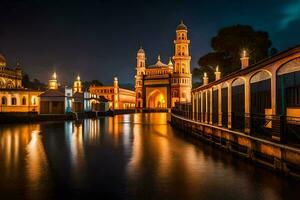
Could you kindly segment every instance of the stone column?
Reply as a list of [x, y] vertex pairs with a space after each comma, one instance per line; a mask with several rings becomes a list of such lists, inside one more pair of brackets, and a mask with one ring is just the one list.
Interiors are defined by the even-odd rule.
[[232, 113], [232, 85], [231, 81], [228, 85], [228, 128], [229, 128], [233, 127], [231, 126], [232, 124], [231, 111]]
[[218, 126], [222, 126], [222, 84], [219, 84], [218, 87]]
[[198, 121], [198, 117], [199, 105], [199, 93], [200, 92], [196, 93], [196, 108], [195, 113], [196, 117], [196, 121]]
[[250, 94], [250, 80], [247, 78], [246, 77], [245, 84], [245, 113], [245, 133], [250, 133], [250, 103], [251, 99]]
[[277, 114], [276, 105], [276, 98], [277, 100], [276, 95], [277, 95], [276, 92], [276, 87], [277, 83], [276, 85], [277, 79], [275, 67], [272, 72], [271, 81], [271, 103], [272, 115], [276, 115]]
[[205, 98], [206, 96], [205, 101], [206, 105], [205, 106], [205, 123], [208, 123], [208, 111], [207, 113], [208, 109], [208, 100], [207, 89], [205, 92]]
[[210, 100], [209, 98], [210, 104], [210, 108], [209, 108], [210, 110], [209, 115], [209, 120], [210, 118], [209, 123], [210, 124], [212, 124], [212, 114], [213, 100], [213, 88], [212, 87], [208, 90], [210, 90]]
[[203, 90], [200, 95], [201, 99], [200, 100], [201, 104], [200, 109], [200, 118], [201, 122], [204, 122], [205, 119], [203, 119]]

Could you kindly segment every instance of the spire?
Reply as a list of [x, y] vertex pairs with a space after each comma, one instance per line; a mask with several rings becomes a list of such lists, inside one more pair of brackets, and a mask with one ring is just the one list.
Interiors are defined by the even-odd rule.
[[168, 66], [169, 64], [169, 66], [173, 66], [173, 64], [170, 56], [169, 58]]
[[80, 77], [78, 73], [77, 77], [77, 81], [80, 81]]
[[160, 54], [158, 54], [158, 56], [157, 60], [160, 61], [161, 61]]

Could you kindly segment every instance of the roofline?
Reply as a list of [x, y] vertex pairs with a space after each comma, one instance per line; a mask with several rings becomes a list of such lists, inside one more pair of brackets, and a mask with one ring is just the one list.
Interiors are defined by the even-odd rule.
[[300, 44], [297, 45], [282, 51], [270, 57], [263, 59], [260, 61], [254, 64], [253, 64], [246, 68], [235, 71], [225, 76], [218, 80], [216, 80], [207, 84], [208, 85], [202, 85], [196, 88], [192, 89], [192, 92], [202, 89], [206, 89], [230, 79], [243, 75], [248, 74], [248, 73], [256, 70], [275, 62], [287, 56], [289, 56], [300, 52]]

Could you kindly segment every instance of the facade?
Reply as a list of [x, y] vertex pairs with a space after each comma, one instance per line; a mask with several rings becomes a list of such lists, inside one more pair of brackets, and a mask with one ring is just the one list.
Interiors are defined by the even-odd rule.
[[192, 90], [192, 116], [194, 120], [212, 125], [219, 126], [257, 136], [277, 141], [287, 141], [300, 144], [300, 74], [300, 45], [279, 53], [254, 65], [249, 66], [249, 58], [245, 53], [241, 59], [242, 66], [240, 70], [220, 79], [220, 72], [216, 71], [216, 81], [209, 83], [206, 76], [204, 76], [204, 85]]
[[4, 56], [0, 54], [0, 113], [9, 113], [39, 112], [39, 99], [38, 97], [41, 92], [23, 88], [22, 85], [22, 71], [19, 63], [17, 63], [16, 67], [13, 69], [7, 67], [6, 60]]
[[112, 109], [130, 109], [135, 108], [136, 97], [135, 96], [135, 92], [127, 89], [121, 88], [119, 86], [117, 77], [115, 77], [113, 86], [90, 86], [89, 91], [92, 95], [94, 95], [98, 98], [104, 97], [104, 98], [108, 100], [109, 108]]
[[[138, 51], [137, 58], [135, 82], [136, 104], [136, 108], [147, 108], [151, 109], [170, 108], [175, 106], [175, 102], [190, 102], [191, 98], [192, 76], [190, 70], [190, 62], [191, 58], [189, 55], [189, 46], [190, 42], [187, 35], [188, 31], [186, 26], [182, 22], [177, 26], [176, 33], [176, 39], [174, 40], [175, 48], [174, 56], [170, 59], [168, 64], [164, 64], [161, 60], [160, 56], [158, 56], [157, 62], [153, 65], [146, 66], [146, 59], [145, 52], [141, 47]], [[172, 62], [172, 58], [174, 62], [174, 66]]]
[[0, 55], [0, 88], [3, 89], [22, 88], [22, 71], [19, 63], [17, 63], [16, 67], [13, 69], [7, 67], [6, 60], [4, 56], [2, 55]]
[[82, 84], [81, 80], [79, 75], [74, 82], [73, 87], [69, 87], [59, 88], [59, 86], [56, 73], [54, 73], [49, 81], [48, 90], [44, 92], [40, 95], [40, 114], [49, 115], [57, 115], [69, 113], [73, 112], [77, 113], [81, 113], [95, 111], [99, 111], [99, 106], [100, 102], [99, 99], [89, 93], [90, 92], [83, 91]]

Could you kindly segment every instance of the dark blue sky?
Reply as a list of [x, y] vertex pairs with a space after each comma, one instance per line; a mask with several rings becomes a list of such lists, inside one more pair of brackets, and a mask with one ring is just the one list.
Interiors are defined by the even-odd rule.
[[214, 0], [204, 1], [196, 0], [192, 1], [184, 0], [161, 1], [157, 0], [122, 1], [110, 0], [101, 1], [91, 0], [81, 1], [77, 0], [58, 2], [60, 1], [32, 0], [24, 1], [4, 0], [0, 5], [1, 14], [0, 21], [1, 26], [0, 33], [0, 52], [5, 55], [10, 65], [14, 65], [17, 58], [20, 58], [25, 72], [29, 73], [31, 78], [37, 78], [45, 82], [55, 69], [61, 82], [70, 81], [79, 73], [84, 80], [98, 79], [106, 83], [112, 82], [112, 77], [117, 75], [122, 83], [133, 82], [136, 52], [141, 44], [145, 50], [148, 64], [155, 62], [157, 55], [161, 54], [162, 59], [165, 63], [173, 53], [173, 42], [177, 25], [182, 18], [188, 27], [191, 41], [192, 68], [197, 66], [197, 61], [199, 57], [210, 51], [210, 40], [221, 27], [236, 24], [245, 24], [253, 26], [257, 30], [268, 31], [273, 42], [273, 46], [281, 50], [300, 43], [300, 0], [286, 0], [282, 1], [276, 0]]

